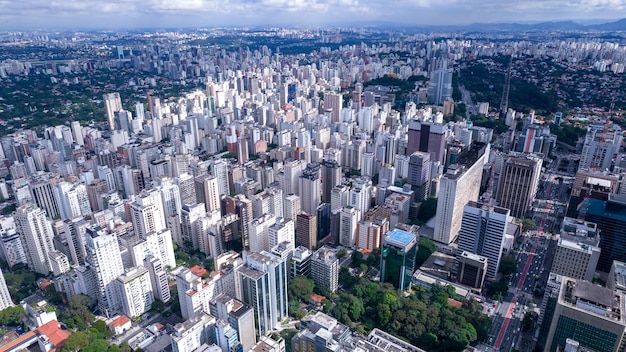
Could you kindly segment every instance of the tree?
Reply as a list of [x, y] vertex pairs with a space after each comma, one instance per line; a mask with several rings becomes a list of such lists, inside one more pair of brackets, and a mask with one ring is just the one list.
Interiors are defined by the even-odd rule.
[[352, 253], [351, 258], [351, 262], [350, 266], [354, 268], [359, 267], [360, 265], [363, 261], [363, 255], [360, 251], [356, 250], [355, 249]]
[[537, 227], [536, 223], [531, 219], [527, 218], [524, 218], [522, 221], [522, 227], [523, 231], [528, 231], [535, 230]]
[[105, 322], [101, 320], [98, 320], [94, 322], [92, 326], [94, 328], [99, 332], [103, 334], [106, 333], [107, 329], [107, 327], [106, 322]]
[[309, 300], [313, 292], [315, 286], [314, 281], [302, 275], [298, 275], [291, 280], [288, 285], [288, 294], [291, 299], [293, 299], [305, 302]]
[[78, 351], [89, 345], [90, 341], [89, 335], [80, 331], [78, 331], [71, 334], [66, 340], [64, 344], [63, 350], [68, 351]]
[[436, 246], [433, 241], [429, 239], [424, 237], [420, 237], [419, 241], [418, 250], [416, 256], [416, 266], [419, 267], [430, 257], [430, 255], [436, 251]]
[[346, 256], [347, 255], [347, 251], [346, 249], [342, 249], [340, 250], [336, 253], [337, 260], [338, 259], [340, 259]]
[[21, 305], [17, 305], [19, 306], [8, 307], [1, 311], [0, 312], [0, 325], [7, 325], [16, 326], [22, 323], [21, 317], [25, 314], [24, 309]]
[[429, 198], [423, 201], [422, 201], [419, 209], [418, 216], [418, 220], [423, 221], [421, 222], [426, 222], [435, 216], [437, 207], [437, 198]]
[[513, 256], [507, 255], [505, 255], [501, 258], [499, 270], [503, 275], [507, 276], [517, 272], [518, 268], [518, 264], [516, 258]]

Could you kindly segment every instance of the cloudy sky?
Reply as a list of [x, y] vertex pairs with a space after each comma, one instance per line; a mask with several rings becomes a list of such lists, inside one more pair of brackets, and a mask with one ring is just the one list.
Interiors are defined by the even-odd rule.
[[626, 0], [0, 0], [0, 30], [43, 29], [99, 29], [232, 26], [251, 25], [331, 25], [374, 24], [382, 22], [415, 25], [459, 24], [499, 22], [525, 22], [567, 20], [615, 19], [626, 16]]

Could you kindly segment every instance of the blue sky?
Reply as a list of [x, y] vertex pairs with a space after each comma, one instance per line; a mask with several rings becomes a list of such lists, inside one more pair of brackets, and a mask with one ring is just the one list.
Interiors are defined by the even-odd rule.
[[35, 28], [60, 29], [85, 28], [110, 29], [122, 28], [222, 26], [265, 25], [333, 25], [372, 24], [380, 22], [416, 25], [438, 25], [501, 22], [514, 22], [603, 19], [616, 19], [626, 16], [626, 0], [380, 0], [105, 0], [0, 0], [0, 30], [15, 30]]

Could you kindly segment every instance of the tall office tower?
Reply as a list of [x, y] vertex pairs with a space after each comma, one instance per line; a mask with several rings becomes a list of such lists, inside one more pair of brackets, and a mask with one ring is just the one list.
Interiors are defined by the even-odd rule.
[[283, 208], [283, 194], [282, 189], [276, 188], [268, 188], [252, 197], [253, 212], [253, 216], [257, 218], [265, 214], [271, 214], [277, 217], [283, 217], [284, 213]]
[[448, 244], [453, 242], [456, 238], [460, 228], [463, 215], [463, 208], [468, 201], [478, 201], [483, 168], [488, 158], [490, 146], [489, 144], [474, 143], [474, 145], [467, 151], [459, 155], [458, 163], [450, 166], [446, 174], [441, 177], [439, 194], [438, 198], [435, 222], [434, 237], [433, 239], [438, 242]]
[[398, 140], [395, 134], [388, 133], [384, 133], [382, 136], [382, 140], [379, 144], [384, 147], [384, 152], [382, 156], [383, 157], [378, 159], [383, 163], [381, 164], [386, 164], [393, 165], [395, 161], [395, 156], [398, 151]]
[[579, 168], [583, 168], [599, 170], [605, 170], [610, 169], [614, 158], [619, 151], [623, 139], [622, 130], [618, 125], [612, 124], [593, 124], [588, 127], [580, 159]]
[[77, 218], [65, 220], [63, 224], [64, 228], [64, 236], [69, 248], [70, 258], [75, 265], [84, 265], [86, 256], [85, 237], [86, 230], [89, 226], [89, 223], [82, 217], [77, 217]]
[[339, 211], [345, 206], [349, 204], [349, 200], [350, 190], [348, 186], [344, 185], [338, 185], [331, 190], [331, 198], [330, 203], [331, 211]]
[[105, 107], [105, 111], [107, 119], [108, 124], [111, 131], [116, 130], [118, 126], [116, 126], [115, 121], [115, 113], [122, 110], [122, 105], [120, 96], [118, 92], [103, 94], [103, 99]]
[[338, 288], [339, 260], [336, 255], [338, 251], [322, 245], [310, 258], [310, 265], [311, 277], [317, 287], [322, 288], [331, 294], [336, 292]]
[[175, 183], [173, 179], [169, 178], [162, 178], [156, 188], [161, 194], [161, 198], [163, 205], [163, 210], [166, 218], [170, 217], [174, 215], [181, 215], [182, 206], [180, 190], [179, 186]]
[[244, 137], [240, 137], [238, 138], [237, 139], [237, 159], [239, 164], [242, 165], [248, 162], [249, 158], [249, 153], [248, 142], [246, 138]]
[[210, 175], [202, 175], [195, 178], [195, 184], [196, 202], [205, 204], [206, 211], [208, 212], [218, 210], [216, 211], [221, 211], [221, 205], [219, 189], [219, 183], [217, 177]]
[[237, 287], [237, 298], [249, 305], [254, 309], [257, 331], [260, 336], [266, 335], [270, 331], [280, 325], [282, 320], [288, 316], [287, 280], [289, 275], [286, 260], [265, 251], [258, 253], [254, 253], [244, 252], [243, 259], [245, 264], [236, 270], [236, 276], [239, 283]]
[[339, 243], [346, 247], [354, 247], [356, 239], [356, 235], [358, 224], [361, 218], [361, 213], [354, 207], [348, 205], [342, 208], [340, 212], [339, 233]]
[[556, 249], [554, 253], [553, 262], [551, 272], [576, 279], [591, 281], [593, 280], [594, 275], [601, 252], [599, 247], [582, 242], [577, 242], [561, 238], [558, 241]]
[[316, 163], [313, 163], [308, 165], [303, 171], [299, 179], [299, 185], [301, 201], [301, 210], [310, 214], [315, 213], [316, 209], [320, 205], [321, 193], [320, 170], [320, 164]]
[[620, 184], [625, 180], [620, 181], [620, 175], [602, 170], [592, 170], [579, 168], [576, 174], [571, 191], [571, 196], [569, 202], [567, 216], [575, 217], [579, 206], [583, 199], [588, 198], [592, 198], [606, 201], [611, 193], [626, 193], [626, 188], [622, 184], [620, 192]]
[[384, 236], [381, 254], [381, 282], [388, 282], [394, 285], [398, 290], [407, 290], [410, 286], [415, 264], [415, 258], [418, 248], [416, 235], [399, 229], [395, 229]]
[[539, 182], [542, 164], [542, 159], [534, 155], [513, 155], [505, 159], [500, 176], [497, 190], [496, 199], [498, 205], [504, 208], [510, 209], [511, 215], [517, 218], [524, 218], [535, 196]]
[[10, 295], [6, 282], [4, 278], [4, 275], [0, 268], [0, 311], [6, 309], [6, 308], [14, 306], [14, 304]]
[[49, 218], [55, 219], [60, 216], [57, 200], [55, 196], [53, 188], [49, 180], [38, 180], [29, 184], [30, 189], [34, 200], [36, 202], [37, 206], [45, 210]]
[[299, 188], [299, 179], [305, 166], [304, 162], [300, 160], [292, 160], [288, 161], [285, 161], [283, 168], [284, 168], [285, 183], [284, 185], [283, 194], [293, 194], [300, 195]]
[[429, 153], [416, 151], [410, 155], [409, 162], [407, 182], [417, 189], [416, 194], [416, 200], [423, 200], [428, 198], [430, 194], [431, 162]]
[[297, 215], [301, 210], [301, 206], [300, 197], [293, 194], [285, 196], [283, 203], [283, 214], [285, 218], [294, 220], [297, 224]]
[[266, 214], [253, 220], [249, 223], [249, 250], [252, 252], [259, 252], [270, 249], [269, 244], [269, 236], [268, 229], [276, 222], [276, 218], [270, 214]]
[[461, 228], [459, 232], [459, 241], [457, 253], [460, 255], [463, 251], [486, 257], [488, 261], [486, 276], [490, 279], [495, 279], [498, 271], [504, 243], [504, 236], [506, 232], [506, 227], [511, 219], [509, 210], [501, 207], [492, 207], [479, 203], [469, 201], [463, 211]]
[[374, 221], [364, 220], [359, 221], [357, 225], [356, 244], [355, 242], [357, 248], [363, 249], [371, 251], [380, 247], [383, 235], [389, 231], [389, 221], [383, 217], [374, 219]]
[[152, 291], [154, 298], [159, 300], [164, 303], [169, 302], [171, 298], [171, 294], [169, 286], [168, 277], [167, 273], [163, 264], [163, 261], [154, 255], [149, 255], [144, 258], [143, 265], [148, 271], [150, 276], [150, 280], [152, 287]]
[[417, 151], [426, 152], [430, 154], [430, 160], [443, 164], [445, 160], [445, 144], [447, 127], [445, 125], [434, 123], [427, 123], [414, 120], [409, 121], [408, 136], [408, 142], [406, 148], [406, 155], [410, 155]]
[[114, 282], [124, 271], [121, 255], [117, 239], [117, 235], [113, 233], [109, 234], [104, 230], [97, 226], [88, 228], [85, 237], [86, 241], [87, 263], [96, 275], [98, 304], [103, 315], [110, 317], [118, 313], [120, 300], [118, 292]]
[[138, 266], [132, 268], [120, 275], [114, 283], [117, 287], [119, 293], [119, 297], [121, 301], [121, 311], [127, 316], [131, 318], [138, 317], [150, 310], [154, 300], [150, 275], [147, 269], [142, 266]]
[[184, 243], [186, 243], [185, 246], [191, 245], [196, 237], [196, 222], [201, 218], [206, 216], [206, 211], [203, 203], [197, 203], [199, 204], [187, 205], [183, 205], [181, 212], [181, 236]]
[[47, 254], [55, 249], [53, 243], [53, 235], [52, 227], [46, 216], [45, 211], [33, 204], [29, 203], [18, 207], [14, 216], [16, 228], [16, 232], [20, 234], [24, 247], [29, 268], [34, 271], [41, 274], [47, 275], [51, 269], [49, 258]]
[[361, 159], [361, 175], [364, 176], [368, 177], [372, 177], [376, 174], [374, 158], [374, 153], [366, 152], [362, 154]]
[[317, 216], [313, 215], [303, 212], [302, 212], [297, 215], [296, 228], [296, 245], [305, 247], [312, 250], [316, 247], [317, 241]]
[[599, 246], [601, 251], [597, 266], [597, 270], [605, 273], [608, 273], [614, 260], [623, 260], [626, 256], [626, 196], [622, 195], [610, 194], [607, 201], [588, 198], [583, 201], [579, 207], [579, 217], [590, 222], [596, 223], [600, 233], [600, 241]]
[[[540, 331], [538, 342], [546, 351], [555, 351], [563, 349], [566, 345], [569, 339], [576, 340], [583, 351], [616, 352], [624, 350], [625, 340], [626, 321], [624, 314], [626, 295], [619, 291], [615, 291], [586, 281], [560, 276], [561, 280], [557, 295], [550, 300], [554, 308], [546, 311]], [[552, 273], [551, 276], [559, 276]]]
[[322, 163], [322, 176], [321, 180], [322, 184], [322, 202], [330, 203], [331, 199], [331, 192], [334, 187], [339, 185], [341, 182], [342, 173], [341, 172], [341, 167], [337, 161], [328, 161], [324, 160]]
[[360, 214], [360, 218], [363, 218], [366, 212], [369, 210], [371, 201], [372, 181], [368, 178], [363, 177], [355, 180], [353, 182], [352, 188], [350, 189], [349, 200], [349, 205], [357, 209]]
[[86, 187], [84, 183], [78, 183], [60, 182], [56, 188], [56, 193], [58, 201], [61, 219], [71, 219], [80, 216], [85, 216], [91, 214], [92, 212], [89, 202], [89, 198]]
[[230, 326], [238, 332], [239, 338], [244, 351], [249, 351], [256, 343], [255, 325], [254, 320], [254, 310], [249, 306], [234, 298], [227, 294], [221, 294], [210, 302], [210, 311], [211, 315], [219, 319], [224, 320], [229, 322]]
[[324, 92], [324, 109], [332, 109], [331, 116], [331, 123], [339, 123], [340, 119], [341, 110], [343, 106], [343, 95], [332, 92]]
[[428, 103], [436, 105], [442, 105], [446, 98], [450, 98], [452, 94], [452, 71], [445, 69], [440, 69], [432, 72], [431, 73], [428, 89]]
[[217, 177], [219, 194], [222, 195], [230, 195], [230, 188], [228, 176], [228, 162], [224, 159], [218, 159], [214, 160], [211, 166], [211, 174]]
[[194, 178], [191, 174], [185, 173], [175, 178], [175, 182], [179, 188], [180, 191], [181, 205], [186, 205], [184, 204], [191, 205], [196, 204], [196, 199], [195, 182]]
[[271, 250], [280, 243], [289, 242], [295, 247], [295, 232], [294, 221], [289, 219], [288, 220], [281, 218], [276, 218], [275, 223], [268, 227], [268, 246], [269, 250]]
[[136, 198], [134, 202], [130, 204], [130, 209], [134, 231], [137, 237], [144, 240], [148, 234], [161, 232], [166, 229], [165, 214], [163, 210], [163, 204], [160, 192], [155, 189], [148, 191], [144, 191]]

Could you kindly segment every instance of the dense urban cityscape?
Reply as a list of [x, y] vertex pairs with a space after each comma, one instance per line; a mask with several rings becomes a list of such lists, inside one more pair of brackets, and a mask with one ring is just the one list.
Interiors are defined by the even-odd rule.
[[0, 31], [0, 336], [0, 351], [346, 352], [517, 351], [617, 352], [626, 349], [626, 156], [622, 147], [626, 105], [626, 20], [588, 25], [565, 22], [413, 28], [409, 27], [257, 27], [111, 31]]

